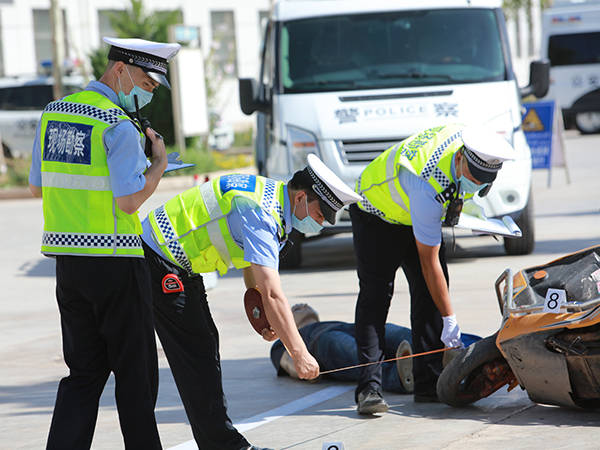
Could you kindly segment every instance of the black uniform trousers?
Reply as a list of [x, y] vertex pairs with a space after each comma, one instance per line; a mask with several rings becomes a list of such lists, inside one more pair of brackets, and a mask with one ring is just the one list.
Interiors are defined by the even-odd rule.
[[144, 258], [118, 257], [56, 256], [56, 294], [61, 320], [64, 360], [69, 368], [69, 375], [60, 381], [47, 444], [47, 449], [90, 449], [98, 413], [99, 399], [111, 371], [115, 377], [115, 398], [126, 449], [161, 449], [154, 413], [158, 384], [156, 344], [153, 327], [149, 272]]
[[[397, 269], [401, 267], [408, 281], [411, 303], [410, 310], [413, 354], [443, 348], [440, 338], [443, 326], [441, 316], [430, 294], [423, 275], [412, 227], [391, 224], [372, 214], [362, 211], [355, 205], [351, 205], [350, 209], [359, 283], [359, 293], [355, 313], [356, 338], [359, 363], [364, 363], [383, 360], [385, 345], [385, 325], [394, 289], [394, 282]], [[418, 395], [434, 395], [436, 391], [436, 381], [442, 369], [442, 354], [434, 354], [413, 359], [414, 392]], [[355, 397], [364, 389], [369, 387], [381, 392], [382, 367], [380, 363], [362, 367]], [[448, 283], [448, 274], [443, 245], [440, 251], [440, 261]]]
[[[171, 369], [195, 439], [199, 449], [230, 450], [246, 449], [250, 445], [242, 435], [236, 430], [227, 414], [226, 401], [222, 386], [222, 379], [219, 349], [219, 335], [210, 312], [202, 276], [198, 275], [190, 276], [182, 269], [166, 260], [144, 243], [146, 259], [150, 267], [155, 327]], [[162, 289], [162, 280], [165, 275], [171, 273], [177, 275], [183, 282], [184, 292], [165, 294]]]

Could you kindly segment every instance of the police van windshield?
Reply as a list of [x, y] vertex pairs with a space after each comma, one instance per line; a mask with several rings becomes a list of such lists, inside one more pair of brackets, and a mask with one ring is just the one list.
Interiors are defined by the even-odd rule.
[[494, 11], [487, 9], [445, 9], [428, 11], [408, 11], [321, 17], [283, 22], [280, 31], [279, 48], [280, 86], [283, 93], [295, 93], [343, 90], [372, 89], [496, 81], [507, 79], [499, 24]]
[[587, 33], [565, 34], [550, 36], [549, 40], [548, 55], [550, 60], [551, 66], [576, 65], [583, 64], [596, 64], [600, 63], [600, 32], [591, 32]]

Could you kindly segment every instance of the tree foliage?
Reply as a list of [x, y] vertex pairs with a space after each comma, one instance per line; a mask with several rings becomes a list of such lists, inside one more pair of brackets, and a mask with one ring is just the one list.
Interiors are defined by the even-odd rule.
[[[148, 14], [145, 9], [142, 0], [130, 0], [130, 7], [123, 11], [111, 13], [109, 18], [111, 26], [115, 31], [117, 38], [137, 38], [160, 42], [168, 42], [168, 29], [170, 25], [181, 23], [183, 13], [179, 10], [165, 11], [158, 11]], [[155, 90], [152, 102], [141, 110], [143, 115], [149, 119], [153, 127], [164, 137], [167, 144], [172, 144], [174, 140], [174, 133], [171, 94], [167, 88], [161, 86]], [[89, 57], [95, 78], [100, 79], [107, 65], [108, 46], [104, 46], [91, 53]]]

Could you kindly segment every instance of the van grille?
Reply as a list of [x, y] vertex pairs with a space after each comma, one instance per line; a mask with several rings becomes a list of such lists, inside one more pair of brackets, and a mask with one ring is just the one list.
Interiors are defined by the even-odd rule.
[[405, 138], [401, 137], [400, 138], [389, 140], [343, 140], [337, 141], [340, 153], [345, 163], [350, 164], [367, 164], [377, 157], [383, 152]]

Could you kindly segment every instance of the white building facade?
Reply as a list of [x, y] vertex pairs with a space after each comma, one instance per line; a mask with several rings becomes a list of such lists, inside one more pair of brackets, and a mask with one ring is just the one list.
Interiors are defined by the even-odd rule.
[[[257, 77], [259, 69], [259, 55], [262, 29], [261, 24], [267, 15], [273, 0], [143, 0], [146, 13], [181, 10], [184, 25], [199, 27], [203, 52], [206, 59], [212, 50], [212, 57], [222, 64], [228, 75], [221, 84], [214, 108], [224, 121], [239, 129], [250, 126], [253, 119], [242, 114], [239, 108], [237, 84], [237, 77]], [[11, 76], [40, 73], [44, 70], [42, 65], [52, 59], [50, 11], [50, 0], [0, 0], [0, 76]], [[103, 35], [114, 35], [110, 26], [109, 16], [111, 12], [121, 11], [131, 8], [130, 0], [57, 0], [63, 12], [66, 57], [78, 66], [84, 75], [91, 73], [88, 58], [89, 54], [100, 46]], [[532, 32], [533, 46], [529, 45], [529, 28], [523, 12], [518, 15], [519, 26], [509, 17], [509, 30], [517, 75], [521, 85], [526, 84], [528, 73], [528, 62], [538, 54], [540, 36], [539, 15], [539, 0], [534, 0], [533, 28]]]

